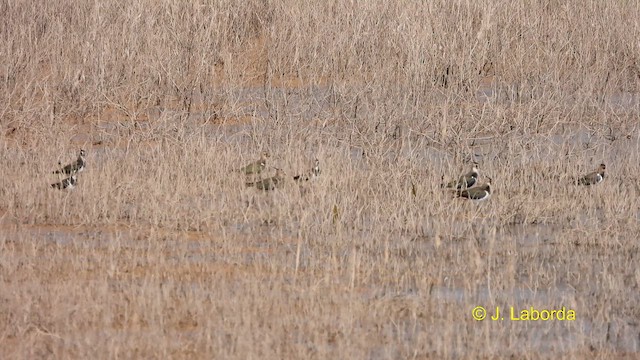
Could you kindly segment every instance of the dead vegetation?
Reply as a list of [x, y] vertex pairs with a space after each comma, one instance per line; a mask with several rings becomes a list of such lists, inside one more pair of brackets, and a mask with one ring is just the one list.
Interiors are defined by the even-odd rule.
[[[107, 2], [11, 2], [0, 4], [0, 115], [3, 176], [0, 182], [0, 358], [413, 358], [578, 357], [619, 358], [639, 349], [637, 260], [639, 229], [638, 47], [640, 7], [633, 2], [536, 1], [525, 3], [384, 1], [348, 2], [244, 1], [192, 2], [138, 0]], [[572, 308], [578, 314], [575, 322], [476, 322], [470, 312], [475, 307]], [[245, 186], [245, 175], [232, 171], [257, 159], [264, 150], [270, 152], [269, 166], [284, 169], [289, 182], [268, 194]], [[476, 161], [481, 181], [492, 180], [492, 198], [479, 205], [455, 198], [439, 185], [466, 172]], [[87, 150], [87, 166], [72, 192], [50, 189], [58, 163], [73, 160], [80, 148]], [[605, 182], [591, 187], [577, 187], [571, 182], [602, 164], [608, 164]], [[317, 157], [323, 170], [317, 180], [297, 184], [291, 177], [306, 171]]]

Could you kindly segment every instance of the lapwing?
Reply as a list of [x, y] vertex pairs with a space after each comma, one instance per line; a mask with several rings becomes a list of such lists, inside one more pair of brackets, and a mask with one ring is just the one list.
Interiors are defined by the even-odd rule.
[[250, 187], [255, 186], [257, 189], [266, 191], [273, 190], [277, 188], [281, 188], [284, 184], [284, 177], [285, 173], [280, 169], [276, 167], [276, 172], [275, 176], [269, 178], [263, 179], [253, 182], [246, 182], [246, 186]]
[[54, 188], [62, 190], [63, 189], [72, 189], [76, 186], [77, 182], [77, 177], [75, 174], [57, 183], [50, 184], [52, 188]]
[[293, 179], [297, 181], [305, 181], [312, 180], [320, 176], [321, 170], [319, 166], [319, 160], [316, 158], [314, 161], [314, 165], [311, 170], [307, 173], [294, 176]]
[[606, 167], [604, 163], [602, 163], [597, 170], [584, 176], [579, 179], [578, 180], [578, 184], [581, 185], [587, 185], [585, 186], [593, 185], [597, 184], [603, 181], [605, 177], [605, 171]]
[[458, 190], [470, 188], [475, 185], [479, 176], [479, 170], [474, 165], [471, 171], [461, 176], [458, 180], [453, 180], [445, 184], [441, 184], [441, 187], [454, 188]]
[[249, 164], [242, 168], [236, 171], [246, 174], [244, 175], [255, 175], [259, 174], [263, 171], [266, 166], [267, 160], [270, 156], [269, 152], [263, 152], [259, 160]]
[[[62, 174], [71, 175], [76, 174], [82, 172], [85, 168], [86, 162], [85, 158], [86, 154], [85, 150], [81, 149], [78, 157], [76, 161], [65, 166], [53, 172], [55, 174]], [[58, 165], [61, 165], [60, 161]]]
[[491, 196], [491, 178], [486, 183], [475, 187], [463, 190], [456, 190], [456, 196], [461, 198], [465, 198], [477, 202], [488, 200]]

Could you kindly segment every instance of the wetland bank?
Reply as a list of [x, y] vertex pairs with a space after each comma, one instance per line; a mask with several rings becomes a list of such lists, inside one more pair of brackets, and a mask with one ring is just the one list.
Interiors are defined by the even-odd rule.
[[[361, 2], [292, 1], [202, 2], [136, 1], [106, 3], [61, 1], [36, 7], [22, 1], [2, 4], [0, 68], [0, 143], [2, 147], [0, 192], [0, 358], [449, 358], [552, 357], [633, 358], [640, 348], [638, 270], [640, 139], [638, 132], [638, 22], [640, 6], [632, 2], [533, 1], [528, 3], [375, 1]], [[318, 179], [265, 192], [245, 186], [245, 175], [234, 171], [259, 158], [262, 151], [270, 152], [269, 163], [291, 176], [304, 172], [316, 157], [323, 168]], [[479, 305], [487, 309], [571, 309], [576, 313], [573, 321], [477, 321], [471, 312]], [[492, 197], [480, 204], [458, 199], [439, 185], [466, 172], [476, 163], [480, 183], [491, 177]], [[49, 187], [61, 179], [51, 173], [76, 157], [80, 148], [86, 151], [86, 166], [70, 192]], [[601, 165], [606, 164], [606, 180], [592, 186], [576, 186], [576, 179]]]

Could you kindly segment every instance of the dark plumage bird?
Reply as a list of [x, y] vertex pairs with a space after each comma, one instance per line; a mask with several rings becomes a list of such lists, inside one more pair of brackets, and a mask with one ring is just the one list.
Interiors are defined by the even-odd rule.
[[246, 182], [246, 186], [251, 187], [255, 186], [257, 189], [266, 191], [273, 190], [277, 188], [281, 188], [284, 184], [284, 172], [280, 169], [276, 169], [276, 173], [275, 176], [269, 178], [263, 179], [253, 182]]
[[445, 188], [454, 188], [459, 190], [462, 189], [470, 188], [475, 185], [479, 176], [479, 172], [477, 168], [473, 166], [472, 170], [465, 174], [459, 177], [459, 179], [450, 181], [451, 182], [441, 184], [441, 187]]
[[65, 166], [53, 172], [55, 174], [63, 174], [70, 175], [79, 173], [85, 170], [86, 162], [85, 158], [86, 152], [81, 149], [78, 157], [76, 161]]
[[464, 190], [456, 190], [456, 196], [461, 198], [465, 198], [477, 202], [487, 200], [491, 197], [491, 183], [490, 185], [491, 180], [486, 182], [486, 183], [473, 188], [471, 188]]
[[77, 184], [77, 178], [76, 174], [71, 176], [61, 181], [60, 182], [51, 184], [51, 187], [54, 188], [62, 190], [63, 189], [73, 189]]
[[247, 165], [240, 169], [235, 171], [243, 173], [246, 175], [255, 175], [259, 174], [266, 168], [267, 160], [271, 155], [267, 152], [263, 152], [260, 159]]
[[604, 163], [602, 163], [597, 170], [586, 175], [578, 179], [578, 184], [588, 186], [597, 184], [603, 181], [605, 177], [605, 171], [606, 167]]

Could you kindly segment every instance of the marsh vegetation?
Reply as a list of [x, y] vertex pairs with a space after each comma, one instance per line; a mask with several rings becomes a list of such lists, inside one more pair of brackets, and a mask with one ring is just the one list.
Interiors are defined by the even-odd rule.
[[[100, 2], [63, 0], [38, 4], [19, 0], [0, 3], [0, 146], [0, 289], [0, 358], [446, 358], [629, 357], [640, 349], [639, 247], [640, 139], [638, 135], [640, 55], [640, 6], [632, 1], [540, 1], [499, 3], [492, 1], [159, 1], [137, 0]], [[476, 321], [470, 315], [475, 306], [576, 310], [576, 321]], [[245, 174], [235, 171], [267, 151], [270, 165], [284, 170], [288, 184], [267, 193], [246, 186]], [[479, 204], [457, 198], [439, 185], [466, 172], [477, 163], [480, 183], [491, 177], [492, 198]], [[72, 191], [52, 189], [49, 185], [63, 179], [51, 172], [76, 158], [79, 149], [87, 150], [86, 167]], [[596, 169], [600, 163], [606, 163], [606, 180], [594, 186], [575, 186], [575, 179]], [[292, 176], [306, 172], [317, 157], [323, 173], [315, 180], [296, 184]], [[269, 167], [263, 177], [275, 175]]]

